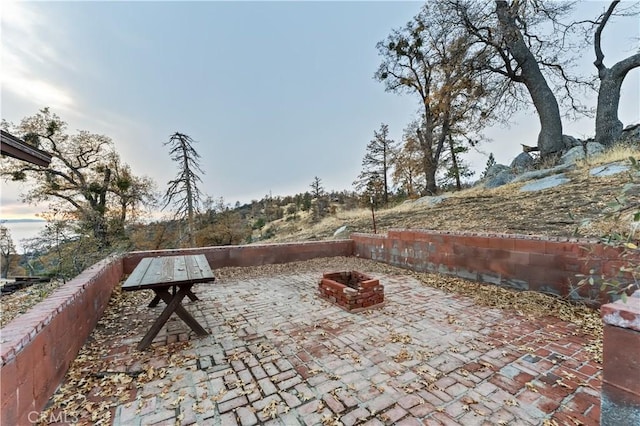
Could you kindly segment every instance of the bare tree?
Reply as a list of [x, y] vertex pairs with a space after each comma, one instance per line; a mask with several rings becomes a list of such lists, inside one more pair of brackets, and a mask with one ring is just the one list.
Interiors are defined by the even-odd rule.
[[325, 206], [325, 199], [324, 201], [325, 190], [319, 177], [315, 176], [310, 186], [312, 190], [311, 196], [315, 199], [315, 208], [313, 212], [313, 220], [316, 221], [320, 219], [323, 215], [324, 210]]
[[619, 120], [618, 113], [621, 86], [628, 72], [635, 68], [640, 67], [640, 53], [633, 54], [618, 62], [609, 68], [604, 63], [605, 56], [601, 46], [602, 33], [614, 12], [620, 1], [616, 0], [611, 2], [606, 12], [593, 23], [597, 25], [594, 37], [594, 47], [596, 59], [594, 63], [598, 71], [598, 76], [600, 80], [600, 87], [598, 92], [595, 140], [603, 145], [608, 146], [620, 137], [623, 129], [623, 123]]
[[[474, 39], [474, 68], [491, 75], [500, 82], [500, 93], [506, 107], [501, 110], [507, 117], [520, 106], [532, 101], [537, 112], [541, 128], [538, 138], [537, 147], [543, 157], [551, 156], [563, 149], [561, 112], [555, 93], [559, 93], [571, 112], [582, 114], [587, 112], [574, 94], [578, 90], [590, 87], [588, 82], [569, 74], [572, 61], [566, 56], [577, 47], [569, 42], [570, 27], [562, 22], [562, 18], [573, 8], [571, 3], [540, 0], [489, 1], [457, 0], [448, 0], [448, 4], [457, 16], [457, 25], [462, 25]], [[521, 88], [526, 88], [527, 97]]]
[[387, 205], [389, 201], [389, 187], [388, 176], [391, 168], [392, 160], [396, 150], [396, 145], [394, 141], [389, 138], [389, 132], [388, 125], [383, 123], [380, 127], [379, 131], [374, 131], [374, 138], [368, 143], [362, 163], [363, 168], [357, 179], [354, 183], [357, 191], [361, 191], [365, 188], [371, 188], [370, 181], [381, 181], [381, 193], [383, 204]]
[[310, 186], [312, 190], [312, 195], [315, 199], [319, 198], [323, 195], [325, 191], [320, 178], [316, 176], [315, 175], [314, 179], [310, 185]]
[[185, 134], [177, 132], [171, 136], [169, 141], [163, 144], [170, 146], [170, 153], [172, 160], [178, 163], [179, 172], [176, 178], [172, 180], [168, 183], [169, 187], [164, 196], [165, 208], [172, 203], [176, 207], [175, 217], [179, 219], [187, 219], [187, 236], [192, 247], [196, 245], [195, 232], [195, 216], [198, 211], [202, 198], [202, 194], [198, 187], [198, 183], [202, 182], [200, 176], [203, 172], [199, 164], [200, 156], [193, 146], [195, 142], [192, 138]]

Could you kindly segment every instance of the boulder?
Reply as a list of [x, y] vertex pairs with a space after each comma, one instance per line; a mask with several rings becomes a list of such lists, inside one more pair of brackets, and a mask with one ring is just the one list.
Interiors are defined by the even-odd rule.
[[534, 166], [535, 160], [530, 154], [526, 152], [522, 152], [511, 162], [510, 167], [512, 169], [518, 174], [530, 169]]
[[509, 170], [510, 170], [510, 167], [502, 164], [495, 164], [492, 166], [486, 171], [485, 178], [490, 178], [504, 171]]
[[425, 196], [418, 199], [414, 201], [415, 206], [416, 205], [422, 205], [431, 206], [436, 205], [440, 203], [446, 199], [451, 195], [443, 194], [442, 195], [436, 196]]
[[486, 178], [484, 184], [484, 188], [495, 188], [506, 184], [511, 182], [516, 176], [516, 175], [510, 168], [506, 168], [494, 175]]
[[336, 238], [340, 239], [344, 238], [348, 238], [351, 232], [348, 226], [347, 225], [343, 225], [334, 232], [333, 237]]
[[629, 166], [619, 162], [617, 162], [595, 167], [590, 169], [590, 176], [597, 176], [601, 177], [614, 175], [620, 173], [625, 172], [629, 170]]
[[546, 169], [534, 170], [526, 172], [516, 177], [512, 182], [518, 182], [539, 179], [571, 170], [575, 168], [575, 163], [569, 164], [562, 164]]
[[[589, 142], [583, 147], [575, 147], [566, 152], [561, 158], [560, 162], [563, 164], [570, 164], [587, 157], [595, 155], [604, 152], [605, 149], [604, 146], [596, 142]], [[586, 156], [584, 155], [586, 150]]]
[[582, 147], [583, 143], [579, 140], [572, 136], [567, 135], [563, 135], [563, 142], [564, 146], [567, 151], [575, 147]]
[[620, 144], [621, 143], [639, 145], [640, 143], [640, 124], [635, 124], [627, 126], [623, 129], [622, 134], [619, 139]]
[[554, 187], [566, 183], [571, 180], [563, 174], [558, 174], [556, 175], [548, 176], [544, 178], [530, 182], [522, 186], [520, 189], [521, 192], [537, 191]]

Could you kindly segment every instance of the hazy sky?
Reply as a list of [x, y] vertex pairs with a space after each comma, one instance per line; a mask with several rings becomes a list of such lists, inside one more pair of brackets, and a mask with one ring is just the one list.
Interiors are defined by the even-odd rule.
[[[385, 93], [383, 85], [372, 78], [380, 62], [375, 45], [393, 29], [402, 26], [420, 10], [420, 2], [2, 2], [2, 78], [1, 118], [15, 123], [47, 106], [69, 123], [69, 131], [86, 130], [111, 136], [124, 162], [130, 164], [135, 174], [151, 176], [162, 191], [177, 172], [164, 144], [176, 130], [191, 135], [202, 158], [203, 192], [228, 203], [245, 202], [268, 195], [290, 195], [308, 190], [316, 175], [327, 190], [350, 190], [359, 172], [366, 145], [382, 122], [388, 123], [392, 139], [401, 140], [403, 128], [414, 118], [417, 106], [415, 97]], [[521, 151], [520, 143], [536, 145], [538, 117], [532, 110], [515, 118], [510, 127], [487, 130], [488, 141], [468, 158], [479, 172], [484, 169], [487, 153], [493, 152], [498, 162], [507, 164]], [[638, 17], [617, 20], [604, 34], [606, 65], [638, 50]], [[44, 210], [44, 206], [29, 206], [19, 202], [20, 185], [2, 182], [2, 219], [29, 216]], [[638, 70], [634, 70], [624, 84], [620, 115], [625, 125], [640, 122]], [[584, 138], [593, 134], [593, 119], [565, 124], [565, 133]], [[583, 17], [594, 17], [607, 6], [608, 2], [578, 2]], [[594, 72], [592, 49], [582, 54], [582, 65], [587, 72]]]

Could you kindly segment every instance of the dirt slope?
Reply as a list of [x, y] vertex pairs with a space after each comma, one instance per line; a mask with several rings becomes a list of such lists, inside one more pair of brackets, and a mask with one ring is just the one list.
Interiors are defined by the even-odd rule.
[[[520, 182], [493, 189], [474, 188], [454, 194], [437, 204], [430, 206], [426, 203], [408, 203], [393, 208], [376, 211], [377, 233], [396, 228], [425, 229], [560, 236], [601, 236], [613, 231], [628, 231], [630, 227], [630, 213], [624, 215], [622, 221], [612, 218], [610, 204], [620, 200], [623, 187], [627, 185], [632, 187], [623, 203], [627, 205], [640, 204], [640, 187], [638, 176], [628, 172], [606, 177], [589, 176], [588, 167], [565, 173], [572, 181], [556, 187], [533, 192], [522, 192], [518, 189], [527, 182]], [[292, 223], [282, 222], [277, 225], [276, 237], [267, 242], [277, 242], [331, 239], [336, 229], [346, 224], [351, 232], [373, 232], [371, 211], [361, 211], [360, 214], [341, 212], [316, 224], [302, 221]]]

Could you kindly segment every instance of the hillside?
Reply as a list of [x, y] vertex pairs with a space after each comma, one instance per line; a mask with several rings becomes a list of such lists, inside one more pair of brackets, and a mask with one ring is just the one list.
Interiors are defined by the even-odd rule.
[[[618, 161], [629, 166], [628, 151], [614, 159], [610, 157], [594, 158], [588, 163], [579, 164], [576, 169], [564, 174], [571, 181], [552, 188], [529, 192], [520, 191], [521, 187], [529, 182], [519, 182], [492, 189], [485, 189], [479, 186], [466, 190], [437, 197], [427, 197], [375, 212], [377, 232], [382, 233], [394, 228], [426, 229], [456, 231], [488, 232], [556, 236], [581, 236], [598, 237], [613, 232], [630, 232], [632, 219], [631, 208], [626, 209], [619, 220], [613, 217], [611, 204], [623, 203], [626, 207], [640, 204], [640, 186], [637, 172], [632, 169], [610, 176], [592, 176], [589, 171], [597, 165], [606, 164]], [[340, 235], [344, 238], [350, 232], [373, 232], [371, 211], [364, 210], [339, 212], [315, 224], [306, 219], [295, 222], [280, 220], [266, 225], [275, 228], [275, 236], [264, 242], [281, 242], [332, 239], [336, 230], [347, 225], [347, 232]], [[640, 158], [640, 151], [630, 152], [636, 158]], [[623, 188], [627, 189], [626, 199], [622, 199]]]

